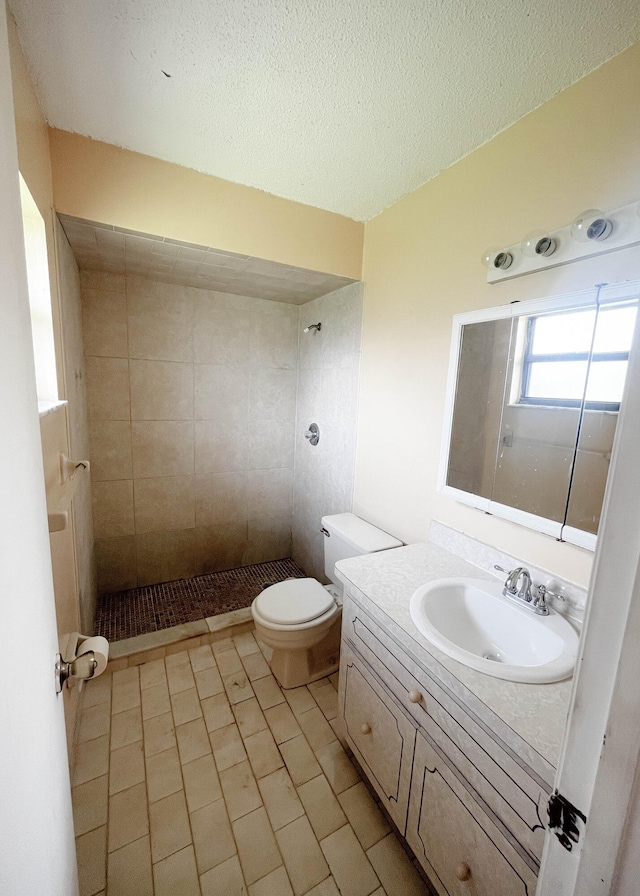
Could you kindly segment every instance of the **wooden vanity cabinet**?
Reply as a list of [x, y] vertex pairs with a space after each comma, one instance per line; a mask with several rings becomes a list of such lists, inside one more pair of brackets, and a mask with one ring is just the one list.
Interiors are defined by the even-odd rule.
[[449, 766], [422, 735], [418, 733], [413, 769], [413, 776], [407, 823], [406, 839], [438, 892], [443, 896], [534, 896], [537, 876], [484, 812]]
[[341, 674], [344, 678], [343, 718], [347, 738], [356, 758], [378, 793], [386, 809], [401, 833], [405, 833], [416, 731], [413, 723], [354, 653], [345, 644], [341, 657]]
[[528, 766], [514, 745], [504, 743], [493, 731], [490, 717], [481, 718], [466, 709], [459, 690], [455, 693], [430, 670], [420, 668], [365, 609], [366, 598], [346, 589], [343, 616], [340, 686], [340, 706], [347, 742], [389, 814], [423, 866], [440, 896], [534, 896], [544, 836], [544, 809], [551, 787], [538, 772]]

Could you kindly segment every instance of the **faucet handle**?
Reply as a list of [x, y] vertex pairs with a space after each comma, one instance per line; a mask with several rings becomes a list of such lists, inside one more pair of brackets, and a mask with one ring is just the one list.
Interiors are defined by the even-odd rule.
[[553, 593], [547, 590], [545, 585], [541, 584], [534, 587], [533, 606], [535, 612], [540, 615], [549, 615], [549, 608], [546, 599], [547, 596], [551, 596]]
[[541, 584], [541, 585], [536, 586], [539, 595], [545, 599], [552, 598], [562, 602], [566, 602], [566, 598], [563, 594], [552, 591], [548, 589], [545, 585]]

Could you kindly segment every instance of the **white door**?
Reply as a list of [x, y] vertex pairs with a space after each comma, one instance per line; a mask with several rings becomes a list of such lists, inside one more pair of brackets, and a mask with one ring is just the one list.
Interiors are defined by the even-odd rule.
[[[640, 532], [640, 323], [638, 319], [624, 397], [617, 430], [589, 592], [588, 612], [577, 666], [569, 717], [555, 787], [588, 821], [569, 853], [552, 833], [547, 835], [537, 896], [607, 896], [614, 890], [619, 872], [619, 853], [629, 810], [633, 808], [633, 786], [640, 746]], [[640, 892], [636, 878], [634, 893]], [[633, 859], [640, 868], [640, 856]]]
[[62, 698], [55, 695], [54, 672], [57, 638], [30, 323], [19, 194], [17, 156], [4, 2], [0, 11], [0, 671], [0, 892], [5, 896], [75, 896], [78, 890]]

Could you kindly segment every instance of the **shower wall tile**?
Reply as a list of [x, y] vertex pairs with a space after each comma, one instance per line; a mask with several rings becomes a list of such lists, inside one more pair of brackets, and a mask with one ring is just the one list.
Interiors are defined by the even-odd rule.
[[193, 364], [189, 363], [147, 360], [131, 360], [129, 364], [130, 370], [131, 414], [132, 420], [193, 420], [194, 412], [193, 408], [194, 378]]
[[194, 358], [195, 363], [235, 365], [247, 364], [251, 356], [253, 323], [255, 315], [248, 311], [225, 307], [219, 300], [219, 294], [202, 291], [204, 295], [197, 298], [195, 303]]
[[320, 380], [319, 412], [325, 419], [338, 420], [349, 420], [356, 417], [357, 409], [359, 370], [359, 356], [352, 353], [348, 360], [350, 361], [349, 366], [345, 366], [322, 369]]
[[129, 420], [131, 415], [130, 400], [129, 371], [129, 362], [126, 358], [87, 356], [86, 361], [86, 370], [88, 401], [88, 417], [98, 420]]
[[195, 528], [136, 535], [135, 541], [136, 545], [138, 586], [191, 577], [197, 574], [196, 551], [196, 533]]
[[[67, 414], [70, 457], [88, 458], [90, 454], [89, 439], [87, 381], [82, 330], [82, 300], [79, 271], [74, 256], [62, 227], [54, 215], [55, 241], [59, 271], [59, 291], [62, 332], [64, 336], [64, 350], [63, 357], [66, 381]], [[89, 476], [82, 476], [75, 491], [72, 507], [78, 586], [75, 593], [66, 595], [65, 600], [76, 604], [76, 612], [82, 632], [93, 632], [97, 593], [94, 536], [92, 518], [91, 480]], [[65, 722], [70, 743], [75, 723], [75, 697], [69, 692], [65, 704]], [[71, 760], [73, 751], [71, 747], [69, 754]]]
[[251, 371], [247, 366], [212, 364], [195, 364], [194, 369], [194, 411], [196, 420], [213, 420], [220, 425], [248, 422]]
[[[321, 412], [321, 401], [322, 379], [317, 373], [317, 369], [310, 368], [306, 369], [301, 368], [298, 372], [297, 407], [297, 416], [299, 424], [304, 424], [305, 429], [310, 423], [319, 419]], [[299, 425], [298, 429], [303, 428]]]
[[166, 284], [158, 284], [136, 278], [127, 278], [128, 329], [130, 358], [140, 359], [193, 362], [193, 330], [194, 312], [192, 300], [186, 295], [183, 287]]
[[250, 518], [248, 524], [248, 544], [243, 560], [244, 564], [253, 564], [291, 557], [292, 533], [292, 516], [290, 512], [283, 515], [271, 513], [261, 517]]
[[193, 421], [133, 421], [131, 427], [134, 479], [189, 475], [194, 473], [194, 446]]
[[271, 513], [279, 515], [291, 515], [293, 508], [293, 471], [288, 468], [280, 469], [247, 471], [247, 490], [248, 512], [250, 518], [265, 517]]
[[245, 522], [248, 518], [247, 491], [246, 476], [244, 472], [231, 472], [207, 475], [196, 475], [195, 480], [196, 504], [196, 526], [211, 526], [219, 524]]
[[324, 548], [323, 537], [319, 532], [315, 532], [307, 523], [294, 515], [292, 529], [292, 556], [298, 558], [295, 562], [303, 568], [309, 576], [322, 581], [327, 581], [324, 571]]
[[326, 324], [316, 315], [323, 314], [323, 309], [318, 304], [318, 300], [314, 300], [300, 307], [299, 312], [300, 318], [299, 325], [300, 333], [298, 357], [298, 367], [299, 371], [316, 370], [322, 366], [322, 346], [323, 342], [322, 331], [313, 330], [306, 334], [302, 331], [306, 328], [319, 322], [326, 328]]
[[293, 423], [283, 423], [277, 420], [266, 420], [257, 425], [250, 425], [248, 449], [248, 469], [260, 469], [293, 468], [294, 458], [294, 434], [295, 428]]
[[198, 574], [220, 571], [239, 567], [243, 565], [248, 543], [248, 525], [246, 521], [234, 523], [225, 523], [209, 526], [197, 526], [196, 531], [196, 543]]
[[131, 439], [131, 427], [129, 421], [107, 421], [89, 420], [91, 475], [92, 481], [124, 479], [131, 479], [133, 475]]
[[299, 470], [296, 470], [294, 482], [294, 511], [297, 519], [315, 532], [319, 530], [319, 522], [324, 515], [345, 512], [344, 502], [345, 498], [344, 493], [333, 488], [321, 479], [312, 475], [308, 475]]
[[231, 420], [221, 423], [217, 420], [195, 420], [195, 470], [197, 474], [228, 472], [242, 470], [247, 468], [249, 427], [247, 419], [239, 420]]
[[128, 357], [127, 306], [125, 292], [109, 292], [93, 289], [82, 289], [82, 315], [83, 337], [86, 356]]
[[[300, 337], [298, 363], [297, 423], [295, 437], [294, 510], [292, 528], [292, 558], [310, 574], [325, 581], [322, 536], [318, 534], [322, 515], [350, 511], [352, 503], [362, 318], [362, 284], [356, 283], [300, 307]], [[310, 422], [316, 422], [320, 429], [320, 443], [313, 447], [303, 435]], [[302, 328], [320, 322], [322, 330], [303, 334]]]
[[191, 528], [195, 527], [195, 497], [193, 476], [177, 476], [134, 480], [135, 531], [139, 534]]
[[[96, 484], [94, 510], [101, 545], [100, 590], [117, 589], [280, 558], [290, 554], [295, 445], [312, 419], [297, 423], [299, 322], [300, 309], [292, 304], [156, 282], [136, 276], [123, 277], [86, 272], [82, 275], [84, 332], [91, 428], [92, 481]], [[311, 369], [306, 380], [307, 408], [321, 409], [322, 381]], [[336, 375], [324, 392], [343, 401], [349, 390]], [[327, 453], [322, 449], [307, 470], [320, 476]], [[318, 342], [317, 365], [321, 365], [322, 353]], [[317, 509], [324, 505], [320, 498], [312, 505]], [[311, 512], [302, 516], [311, 523]]]
[[297, 309], [293, 306], [285, 306], [285, 311], [281, 314], [261, 314], [255, 315], [254, 328], [251, 341], [251, 363], [255, 366], [285, 368], [293, 370], [297, 369], [298, 331], [298, 318]]
[[94, 481], [92, 492], [94, 531], [96, 538], [111, 538], [119, 536], [131, 535], [135, 533], [134, 519], [133, 480], [117, 480], [115, 481]]
[[297, 373], [295, 369], [291, 370], [280, 368], [264, 368], [260, 367], [252, 370], [250, 389], [249, 414], [252, 421], [277, 420], [284, 422], [295, 423], [297, 379]]
[[121, 274], [89, 270], [80, 270], [80, 283], [83, 294], [89, 290], [100, 290], [104, 292], [115, 292], [124, 295], [126, 287], [125, 276]]
[[113, 538], [95, 540], [98, 586], [99, 593], [129, 589], [138, 585], [137, 577], [135, 539], [133, 535]]

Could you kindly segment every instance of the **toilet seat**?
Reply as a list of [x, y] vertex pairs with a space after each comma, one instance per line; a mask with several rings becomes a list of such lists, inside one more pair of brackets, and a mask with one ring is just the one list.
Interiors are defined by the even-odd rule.
[[298, 626], [311, 623], [336, 607], [333, 596], [314, 578], [288, 579], [268, 587], [257, 596], [254, 602], [255, 608], [265, 622], [278, 626]]

